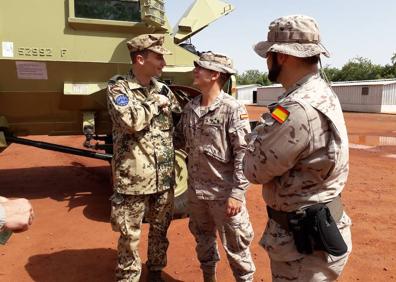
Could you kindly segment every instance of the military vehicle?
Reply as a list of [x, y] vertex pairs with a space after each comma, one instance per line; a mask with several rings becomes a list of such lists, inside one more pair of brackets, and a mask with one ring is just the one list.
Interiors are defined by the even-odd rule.
[[[145, 33], [160, 33], [165, 35], [165, 46], [173, 53], [164, 57], [167, 63], [161, 78], [180, 96], [196, 94], [197, 90], [190, 87], [192, 79], [193, 61], [197, 56], [195, 49], [188, 41], [190, 37], [218, 18], [231, 12], [235, 7], [220, 0], [196, 0], [173, 30], [169, 25], [164, 7], [164, 0], [71, 0], [57, 1], [51, 0], [31, 1], [15, 0], [1, 3], [0, 12], [0, 39], [1, 43], [0, 64], [0, 151], [4, 149], [12, 142], [52, 150], [106, 160], [110, 160], [112, 151], [111, 130], [111, 122], [107, 112], [105, 93], [108, 79], [116, 74], [126, 74], [130, 68], [130, 60], [126, 45], [126, 41], [135, 36]], [[85, 150], [30, 140], [19, 137], [26, 135], [72, 135], [84, 134], [86, 138], [84, 144]], [[187, 189], [186, 181], [187, 175], [183, 152], [177, 152], [177, 188], [175, 193], [178, 200]], [[184, 201], [177, 201], [176, 210], [184, 209], [180, 204]], [[234, 89], [235, 80], [229, 85]]]

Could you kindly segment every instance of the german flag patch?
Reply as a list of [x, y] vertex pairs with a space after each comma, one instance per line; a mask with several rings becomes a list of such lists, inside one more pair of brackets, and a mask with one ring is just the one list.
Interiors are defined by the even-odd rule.
[[249, 119], [249, 118], [248, 114], [241, 114], [240, 117], [241, 120]]
[[288, 119], [290, 112], [286, 110], [286, 109], [279, 105], [271, 112], [271, 116], [277, 121], [282, 124]]

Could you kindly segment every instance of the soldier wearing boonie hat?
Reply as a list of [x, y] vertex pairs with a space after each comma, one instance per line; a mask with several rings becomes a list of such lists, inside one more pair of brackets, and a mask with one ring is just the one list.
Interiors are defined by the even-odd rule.
[[149, 271], [148, 276], [149, 281], [163, 281], [161, 273], [167, 262], [166, 254], [169, 243], [166, 234], [172, 218], [175, 180], [174, 175], [174, 155], [172, 129], [173, 125], [172, 112], [180, 113], [181, 109], [174, 95], [167, 86], [156, 80], [165, 65], [164, 55], [171, 53], [163, 45], [165, 36], [157, 34], [144, 34], [133, 38], [127, 44], [132, 63], [131, 71], [126, 75], [117, 75], [110, 79], [108, 84], [107, 99], [109, 112], [113, 123], [113, 149], [114, 153], [112, 162], [114, 193], [111, 197], [111, 223], [113, 230], [120, 233], [118, 244], [118, 260], [116, 270], [116, 281], [140, 281], [141, 269], [141, 263], [138, 251], [142, 219], [147, 209], [148, 213], [147, 219], [150, 224], [147, 266]]
[[266, 59], [268, 52], [274, 52], [286, 54], [297, 57], [309, 57], [321, 54], [325, 55], [326, 57], [330, 57], [330, 55], [326, 48], [321, 43], [318, 25], [314, 19], [307, 16], [298, 15], [294, 16], [281, 17], [271, 22], [267, 36], [267, 41], [262, 41], [256, 44], [254, 47], [255, 52]]
[[223, 73], [234, 74], [236, 73], [236, 71], [233, 67], [233, 63], [231, 59], [225, 55], [218, 53], [214, 53], [210, 51], [201, 54], [199, 60], [195, 60], [194, 63], [195, 66], [198, 66], [206, 69]]
[[322, 46], [318, 25], [313, 18], [302, 15], [295, 15], [276, 18], [270, 25], [266, 41], [258, 42], [253, 49], [258, 55], [267, 59], [270, 80], [281, 83], [286, 91], [275, 103], [268, 106], [270, 112], [263, 114], [260, 123], [247, 137], [248, 146], [243, 162], [243, 170], [245, 175], [252, 183], [263, 184], [263, 197], [266, 203], [269, 220], [260, 243], [267, 251], [270, 258], [273, 281], [334, 281], [340, 275], [347, 261], [352, 248], [350, 227], [352, 222], [342, 207], [340, 194], [346, 184], [349, 168], [348, 138], [341, 107], [336, 95], [319, 73], [318, 64], [320, 55], [329, 56], [329, 52]]
[[242, 161], [246, 145], [244, 138], [246, 134], [250, 132], [250, 126], [246, 109], [233, 97], [222, 91], [223, 86], [230, 75], [236, 73], [231, 59], [224, 55], [212, 52], [205, 52], [195, 61], [194, 78], [193, 85], [201, 90], [202, 94], [189, 102], [184, 108], [181, 119], [176, 129], [175, 145], [186, 150], [188, 154], [188, 168], [189, 178], [188, 185], [189, 213], [190, 217], [189, 227], [197, 243], [196, 249], [205, 282], [211, 282], [216, 281], [216, 265], [220, 258], [216, 244], [217, 230], [219, 234], [236, 281], [253, 281], [255, 268], [249, 247], [253, 237], [253, 232], [245, 202], [245, 193], [249, 184], [242, 172]]

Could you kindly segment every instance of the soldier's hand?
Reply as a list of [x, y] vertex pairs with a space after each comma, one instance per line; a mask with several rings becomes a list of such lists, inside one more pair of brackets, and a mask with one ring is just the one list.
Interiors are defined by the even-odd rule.
[[169, 98], [164, 95], [156, 94], [154, 94], [154, 97], [158, 106], [162, 108], [163, 107], [170, 105], [170, 102]]
[[29, 225], [31, 225], [34, 217], [34, 213], [32, 207], [30, 203], [27, 199], [19, 198], [21, 199], [14, 199], [10, 200], [2, 198], [1, 203], [5, 211], [5, 223], [4, 227], [10, 230], [15, 232], [19, 232], [24, 231], [28, 229]]
[[229, 197], [231, 198], [228, 198], [226, 207], [226, 214], [229, 218], [230, 217], [237, 215], [241, 210], [242, 202], [236, 199]]

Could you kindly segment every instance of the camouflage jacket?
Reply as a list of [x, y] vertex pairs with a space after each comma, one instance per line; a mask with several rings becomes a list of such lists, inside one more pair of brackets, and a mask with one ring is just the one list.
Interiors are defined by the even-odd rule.
[[271, 113], [266, 113], [262, 117], [262, 124], [256, 127], [252, 134], [248, 136], [249, 144], [244, 160], [244, 173], [251, 182], [264, 184], [269, 183], [263, 190], [263, 196], [267, 204], [274, 209], [288, 212], [320, 202], [328, 202], [340, 194], [346, 182], [348, 174], [348, 138], [342, 111], [337, 96], [319, 75], [309, 75], [300, 81], [289, 91], [279, 98], [278, 103], [269, 106], [272, 113], [280, 105], [289, 112], [288, 118], [282, 123], [276, 121]]
[[[262, 118], [262, 124], [256, 127], [248, 138], [248, 148], [244, 160], [244, 172], [248, 179], [255, 183], [268, 184], [263, 186], [263, 196], [266, 203], [274, 209], [289, 212], [317, 203], [328, 202], [340, 194], [345, 185], [348, 174], [348, 138], [342, 111], [337, 97], [325, 81], [317, 75], [309, 75], [300, 81], [289, 91], [279, 98], [278, 103], [270, 106], [271, 113], [264, 114]], [[285, 230], [274, 220], [269, 220], [260, 243], [268, 252], [271, 259], [279, 261], [293, 261], [305, 256], [296, 250], [292, 233]], [[290, 112], [287, 118], [282, 124], [273, 118], [278, 105]], [[350, 219], [345, 212], [337, 227], [341, 230], [349, 227], [351, 223]]]
[[246, 134], [250, 132], [250, 127], [247, 114], [245, 107], [241, 105], [231, 96], [223, 92], [221, 92], [212, 105], [205, 108], [202, 112], [200, 107], [201, 96], [196, 97], [184, 108], [180, 122], [178, 124], [176, 132], [177, 147], [184, 147], [188, 155], [188, 187], [194, 191], [199, 199], [214, 200], [221, 200], [232, 197], [243, 201], [245, 192], [249, 184], [242, 172], [242, 161], [246, 145], [244, 138]]
[[[131, 73], [126, 76], [115, 75], [108, 83], [107, 98], [109, 112], [113, 123], [113, 147], [114, 153], [112, 163], [114, 190], [119, 193], [136, 195], [141, 194], [151, 194], [173, 188], [175, 182], [174, 175], [173, 122], [171, 112], [182, 112], [174, 95], [167, 86], [153, 79], [149, 87], [142, 87]], [[153, 94], [162, 92], [170, 98], [171, 103], [167, 110], [159, 108]]]

